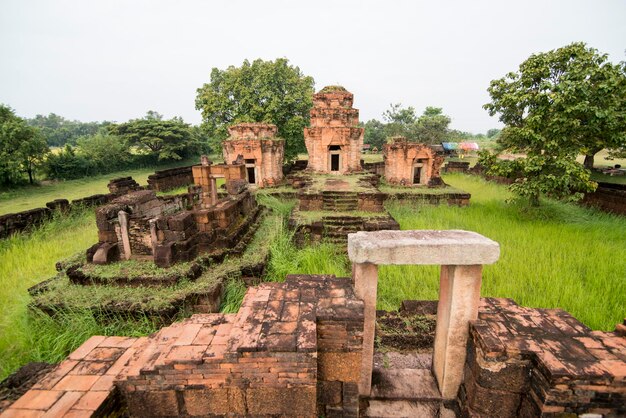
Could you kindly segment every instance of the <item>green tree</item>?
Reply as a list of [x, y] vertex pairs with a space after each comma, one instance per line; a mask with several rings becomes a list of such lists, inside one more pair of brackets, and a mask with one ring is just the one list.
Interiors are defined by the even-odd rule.
[[34, 184], [35, 174], [35, 170], [41, 163], [45, 155], [49, 150], [45, 140], [38, 129], [28, 126], [25, 120], [15, 115], [14, 111], [9, 107], [4, 105], [0, 105], [0, 183], [10, 185], [18, 183], [20, 179], [20, 173], [27, 173], [30, 184]]
[[451, 118], [443, 114], [442, 108], [430, 107], [426, 107], [426, 108], [422, 115], [416, 120], [416, 130], [418, 141], [428, 144], [437, 144], [445, 141], [449, 133], [448, 127], [451, 122]]
[[150, 110], [144, 118], [131, 120], [125, 123], [110, 125], [108, 128], [110, 134], [119, 136], [132, 146], [136, 146], [141, 151], [154, 156], [160, 160], [178, 160], [182, 158], [190, 148], [196, 148], [191, 131], [190, 125], [185, 123], [181, 118], [175, 117], [170, 120], [163, 120], [162, 115]]
[[371, 119], [362, 125], [365, 129], [364, 134], [364, 143], [369, 144], [373, 147], [375, 147], [379, 150], [381, 149], [386, 140], [386, 136], [385, 124], [375, 119]]
[[499, 120], [506, 125], [498, 139], [499, 147], [510, 152], [524, 154], [528, 157], [515, 161], [513, 171], [510, 164], [483, 155], [483, 161], [493, 173], [511, 175], [514, 170], [518, 176], [513, 189], [518, 195], [527, 197], [532, 205], [538, 205], [540, 196], [545, 195], [561, 198], [580, 198], [583, 192], [594, 190], [595, 184], [590, 179], [590, 172], [575, 161], [577, 155], [582, 154], [591, 156], [604, 147], [615, 148], [624, 143], [626, 93], [623, 65], [615, 65], [608, 62], [607, 57], [581, 43], [574, 43], [558, 49], [533, 55], [521, 64], [518, 72], [508, 74], [502, 78], [491, 82], [488, 90], [492, 101], [484, 106], [491, 116], [499, 114]]
[[[212, 69], [209, 82], [197, 90], [196, 108], [202, 112], [203, 127], [213, 140], [212, 146], [217, 148], [227, 136], [227, 129], [230, 125], [243, 122], [262, 122], [275, 124], [278, 129], [278, 135], [285, 140], [285, 159], [295, 158], [297, 153], [305, 151], [303, 129], [309, 122], [309, 114], [312, 104], [314, 81], [312, 77], [304, 75], [299, 68], [289, 65], [288, 59], [280, 58], [273, 61], [265, 61], [258, 59], [252, 62], [245, 60], [241, 67], [230, 66], [226, 70]], [[220, 149], [213, 149], [214, 153]]]
[[29, 125], [40, 129], [49, 146], [61, 147], [68, 143], [75, 145], [78, 138], [84, 136], [95, 135], [103, 128], [111, 124], [109, 121], [97, 122], [89, 122], [71, 121], [53, 113], [46, 116], [36, 114], [35, 118], [27, 119]]
[[410, 106], [404, 109], [400, 103], [395, 104], [390, 104], [390, 108], [383, 113], [383, 119], [386, 123], [385, 128], [385, 133], [386, 137], [403, 136], [410, 139], [415, 139], [415, 131], [417, 118], [414, 107]]
[[99, 133], [95, 135], [80, 137], [77, 141], [77, 150], [80, 156], [89, 162], [90, 171], [94, 173], [104, 173], [121, 169], [130, 165], [133, 160], [133, 156], [130, 151], [130, 147], [125, 140], [118, 136], [103, 133]]

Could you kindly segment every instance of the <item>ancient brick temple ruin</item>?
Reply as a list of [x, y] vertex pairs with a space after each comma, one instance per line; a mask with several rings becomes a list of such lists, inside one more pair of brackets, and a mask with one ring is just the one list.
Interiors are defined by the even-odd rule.
[[247, 179], [250, 184], [255, 184], [260, 187], [274, 186], [282, 182], [283, 176], [282, 168], [284, 159], [284, 140], [276, 138], [277, 127], [271, 124], [255, 123], [242, 123], [229, 127], [229, 138], [222, 143], [224, 162], [229, 163], [235, 161], [239, 156], [243, 157], [245, 163]]
[[308, 170], [319, 173], [335, 173], [340, 174], [361, 171], [361, 165], [360, 161], [363, 142], [364, 128], [358, 127], [359, 110], [353, 108], [353, 94], [340, 86], [328, 86], [313, 96], [313, 107], [310, 113], [310, 127], [304, 129], [305, 142], [308, 153]]
[[411, 142], [402, 136], [390, 138], [388, 143], [383, 145], [384, 163], [384, 177], [389, 184], [407, 186], [442, 186], [443, 182], [440, 176], [440, 168], [444, 161], [445, 157], [442, 152], [438, 152], [434, 147], [424, 144]]
[[[617, 417], [626, 415], [626, 325], [619, 325], [615, 332], [592, 331], [561, 309], [522, 308], [509, 299], [480, 299], [482, 265], [497, 262], [500, 245], [480, 235], [469, 231], [380, 231], [349, 235], [349, 257], [353, 264], [352, 278], [310, 275], [288, 276], [283, 283], [265, 283], [249, 288], [237, 314], [199, 314], [142, 338], [93, 336], [2, 413], [1, 418], [32, 416], [100, 417], [105, 416], [161, 417], [181, 416], [342, 417]], [[377, 366], [372, 363], [375, 349], [378, 266], [389, 264], [441, 264], [440, 287], [432, 358], [416, 366]]]
[[[240, 233], [238, 226], [245, 224], [242, 220], [256, 213], [258, 204], [247, 189], [245, 166], [241, 160], [231, 164], [213, 165], [203, 156], [203, 165], [193, 166], [193, 176], [197, 189], [191, 188], [186, 198], [157, 197], [153, 190], [132, 191], [97, 209], [96, 214], [99, 242], [88, 251], [87, 260], [97, 264], [104, 264], [120, 260], [136, 259], [145, 260], [154, 260], [158, 266], [167, 267], [177, 262], [193, 260], [199, 253], [206, 253], [219, 248], [227, 248], [235, 246]], [[226, 195], [218, 195], [217, 178], [225, 179]]]

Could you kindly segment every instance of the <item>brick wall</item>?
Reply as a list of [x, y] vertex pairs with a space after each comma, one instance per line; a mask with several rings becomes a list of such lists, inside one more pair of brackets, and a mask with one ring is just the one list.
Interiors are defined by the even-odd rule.
[[154, 171], [156, 172], [150, 175], [147, 180], [149, 188], [156, 191], [166, 191], [193, 184], [192, 166], [187, 166], [183, 167], [179, 167], [170, 169]]
[[540, 309], [520, 307], [511, 299], [483, 299], [478, 321], [471, 322], [464, 381], [459, 392], [459, 399], [464, 414], [474, 417], [503, 417], [572, 416], [588, 413], [606, 416], [623, 416], [626, 412], [626, 338], [615, 333], [592, 331], [566, 312], [559, 309]]
[[582, 203], [585, 205], [597, 207], [604, 211], [622, 215], [626, 215], [626, 185], [613, 184], [609, 183], [599, 183], [595, 192], [585, 194]]

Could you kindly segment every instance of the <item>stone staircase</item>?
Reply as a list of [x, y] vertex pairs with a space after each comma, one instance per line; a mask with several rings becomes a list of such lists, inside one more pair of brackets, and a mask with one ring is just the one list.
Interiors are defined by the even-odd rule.
[[358, 196], [356, 192], [334, 191], [322, 191], [323, 203], [323, 210], [328, 211], [337, 211], [341, 212], [358, 210]]
[[335, 244], [346, 245], [347, 243], [347, 238], [348, 234], [357, 232], [363, 230], [364, 219], [359, 217], [345, 216], [327, 216], [322, 218], [324, 226], [324, 235], [328, 241]]

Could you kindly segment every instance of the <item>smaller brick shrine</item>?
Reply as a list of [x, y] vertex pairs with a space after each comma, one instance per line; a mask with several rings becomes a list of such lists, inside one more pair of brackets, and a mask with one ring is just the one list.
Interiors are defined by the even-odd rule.
[[232, 162], [242, 155], [244, 161], [247, 179], [250, 184], [255, 184], [260, 187], [274, 186], [282, 182], [283, 178], [282, 168], [284, 159], [284, 140], [276, 137], [277, 127], [271, 124], [257, 123], [242, 123], [229, 127], [229, 133], [230, 137], [222, 143], [224, 159], [226, 163]]
[[444, 155], [438, 152], [432, 147], [426, 144], [411, 142], [404, 137], [399, 136], [390, 138], [388, 143], [383, 145], [384, 161], [385, 170], [384, 174], [386, 181], [390, 184], [408, 186], [427, 186], [432, 187], [445, 185], [440, 176], [440, 168], [444, 161]]
[[[243, 232], [241, 227], [249, 224], [245, 220], [250, 216], [255, 216], [258, 209], [255, 199], [247, 189], [245, 166], [240, 158], [233, 164], [214, 165], [204, 156], [201, 165], [192, 167], [193, 176], [196, 187], [191, 187], [188, 194], [178, 198], [157, 197], [153, 190], [132, 191], [95, 210], [99, 242], [87, 251], [87, 260], [97, 264], [105, 264], [123, 259], [154, 260], [159, 267], [167, 267], [179, 261], [190, 261], [200, 254], [234, 246]], [[226, 195], [218, 195], [217, 178], [225, 179]]]
[[358, 127], [359, 110], [353, 108], [353, 94], [340, 86], [327, 86], [312, 97], [314, 105], [310, 113], [310, 128], [304, 128], [305, 142], [309, 157], [307, 170], [319, 173], [332, 173], [341, 174], [360, 171], [362, 170], [360, 162], [363, 144], [364, 128]]

